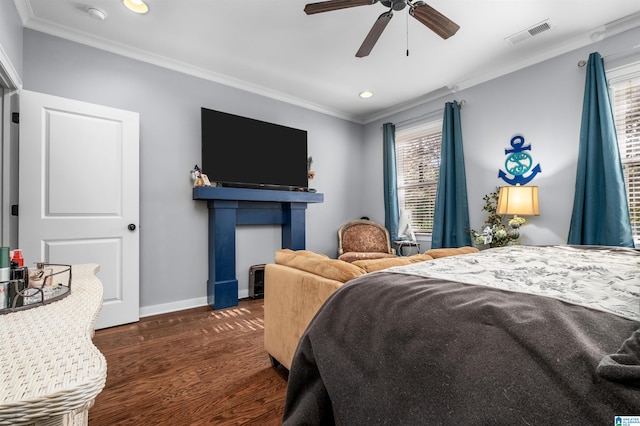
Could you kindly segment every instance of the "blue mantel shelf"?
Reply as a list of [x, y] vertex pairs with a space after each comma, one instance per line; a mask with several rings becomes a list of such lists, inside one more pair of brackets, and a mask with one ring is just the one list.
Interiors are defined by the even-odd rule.
[[282, 248], [289, 248], [293, 250], [305, 249], [305, 212], [308, 203], [323, 203], [323, 194], [310, 192], [200, 186], [193, 188], [193, 200], [207, 200], [209, 212], [208, 250], [209, 276], [207, 283], [208, 304], [216, 310], [238, 305], [238, 282], [236, 276], [236, 252], [235, 229], [237, 225], [279, 224], [282, 226]]

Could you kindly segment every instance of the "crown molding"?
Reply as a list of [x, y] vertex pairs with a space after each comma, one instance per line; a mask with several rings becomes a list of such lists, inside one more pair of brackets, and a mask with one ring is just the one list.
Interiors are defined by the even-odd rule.
[[554, 49], [545, 52], [541, 54], [530, 57], [522, 61], [498, 68], [489, 73], [467, 79], [456, 84], [460, 90], [465, 89], [525, 68], [573, 51], [596, 43], [629, 30], [640, 27], [640, 11], [621, 19], [591, 30], [570, 40]]
[[384, 110], [369, 116], [364, 121], [364, 125], [402, 112], [410, 109], [445, 97], [457, 91], [457, 87], [453, 86], [444, 86], [412, 100]]
[[[436, 90], [409, 102], [404, 103], [364, 118], [364, 123], [369, 123], [409, 109], [431, 101], [437, 100], [457, 91], [469, 88], [542, 62], [601, 41], [629, 30], [640, 27], [640, 12], [639, 12], [589, 31], [570, 40], [558, 48], [547, 51], [542, 54], [530, 57], [522, 61], [496, 68], [486, 74], [480, 74]], [[629, 51], [640, 46], [636, 45], [629, 49]]]
[[27, 22], [35, 16], [29, 0], [13, 0], [14, 5], [22, 22], [23, 26], [25, 26]]
[[574, 38], [561, 46], [538, 55], [531, 56], [521, 61], [498, 67], [487, 73], [479, 74], [425, 94], [412, 100], [372, 114], [356, 115], [330, 108], [262, 86], [221, 74], [183, 62], [99, 37], [67, 27], [55, 24], [36, 18], [31, 7], [29, 0], [13, 0], [24, 27], [119, 55], [165, 68], [286, 103], [359, 124], [366, 124], [409, 109], [444, 97], [460, 90], [466, 89], [525, 68], [583, 47], [596, 43], [623, 32], [640, 26], [640, 12], [636, 13], [594, 29]]
[[36, 18], [28, 0], [13, 0], [25, 28], [40, 32], [105, 51], [129, 58], [203, 79], [293, 105], [338, 118], [362, 124], [352, 115], [342, 111], [338, 111], [262, 86], [221, 74], [177, 60], [119, 43], [84, 32]]

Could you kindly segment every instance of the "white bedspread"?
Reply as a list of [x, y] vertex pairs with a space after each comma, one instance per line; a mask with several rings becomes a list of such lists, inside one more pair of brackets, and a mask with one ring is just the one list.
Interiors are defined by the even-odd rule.
[[631, 249], [581, 248], [574, 246], [509, 246], [485, 250], [478, 253], [450, 257], [399, 267], [388, 268], [384, 271], [443, 279], [475, 285], [483, 285], [503, 290], [534, 294], [558, 299], [570, 303], [610, 313], [640, 322], [640, 252]]

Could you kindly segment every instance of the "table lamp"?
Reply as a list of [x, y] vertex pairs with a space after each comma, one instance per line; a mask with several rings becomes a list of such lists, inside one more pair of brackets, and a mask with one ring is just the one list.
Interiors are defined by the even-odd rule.
[[[497, 205], [496, 214], [501, 215], [505, 214], [509, 215], [513, 214], [515, 219], [520, 215], [540, 215], [538, 200], [538, 186], [523, 186], [517, 185], [515, 186], [506, 186], [500, 188]], [[518, 229], [521, 225], [520, 221], [511, 219], [509, 223], [512, 229], [510, 233], [511, 238], [516, 239], [520, 236]]]

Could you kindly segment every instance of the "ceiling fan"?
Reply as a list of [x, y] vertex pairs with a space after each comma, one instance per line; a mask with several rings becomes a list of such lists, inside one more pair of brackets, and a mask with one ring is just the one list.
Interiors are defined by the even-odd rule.
[[376, 21], [357, 52], [355, 57], [363, 57], [368, 56], [393, 15], [393, 11], [399, 11], [409, 6], [409, 14], [433, 31], [443, 39], [447, 39], [455, 34], [461, 27], [421, 0], [328, 0], [315, 3], [307, 4], [304, 9], [306, 14], [313, 14], [359, 6], [370, 5], [379, 2], [384, 6], [389, 8], [389, 11], [382, 13]]

